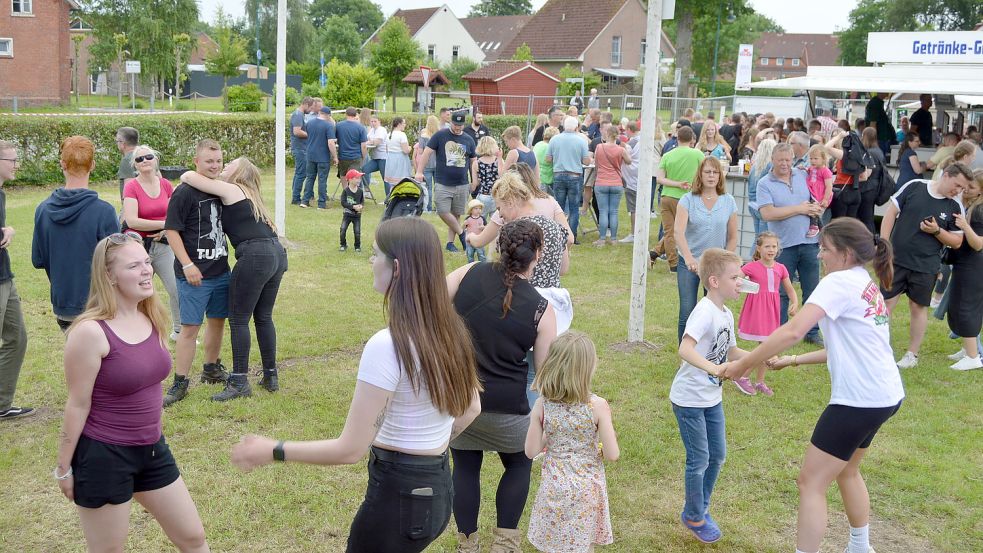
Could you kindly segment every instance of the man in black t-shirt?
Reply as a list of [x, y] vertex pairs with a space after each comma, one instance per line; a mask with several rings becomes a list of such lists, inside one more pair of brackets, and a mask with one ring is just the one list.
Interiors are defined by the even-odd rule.
[[[224, 383], [229, 377], [219, 359], [225, 322], [228, 315], [228, 291], [230, 275], [227, 244], [221, 221], [222, 203], [218, 197], [202, 192], [186, 184], [176, 187], [169, 202], [165, 224], [167, 239], [174, 252], [181, 321], [181, 329], [176, 341], [175, 380], [163, 399], [165, 407], [184, 398], [188, 389], [188, 376], [195, 354], [198, 333], [204, 317], [208, 315], [204, 340], [204, 366], [200, 381], [208, 383]], [[220, 146], [215, 140], [205, 139], [198, 143], [194, 160], [196, 171], [209, 178], [217, 178], [223, 169], [223, 154]]]
[[955, 215], [962, 213], [962, 207], [955, 199], [973, 180], [972, 170], [960, 163], [954, 163], [944, 170], [938, 181], [912, 180], [900, 189], [889, 202], [881, 224], [881, 236], [894, 244], [894, 277], [891, 290], [881, 290], [888, 306], [892, 313], [902, 293], [908, 295], [910, 311], [910, 345], [898, 363], [899, 368], [911, 368], [917, 365], [920, 346], [926, 329], [932, 292], [941, 265], [940, 254], [943, 247], [959, 248], [963, 240], [963, 232], [956, 226]]
[[[436, 169], [434, 183], [434, 203], [439, 216], [448, 228], [447, 251], [457, 252], [466, 249], [465, 235], [459, 218], [464, 214], [469, 197], [468, 164], [475, 156], [476, 143], [468, 134], [463, 132], [467, 111], [461, 110], [452, 113], [450, 128], [440, 130], [432, 136], [417, 163], [415, 179], [419, 182], [423, 182], [423, 171], [431, 155], [436, 155]], [[455, 236], [460, 240], [461, 250], [454, 245]]]
[[490, 134], [488, 127], [483, 124], [483, 114], [476, 112], [472, 119], [472, 124], [468, 126], [464, 129], [464, 133], [468, 134], [475, 142], [476, 144], [481, 138]]
[[918, 132], [921, 143], [923, 147], [930, 147], [934, 145], [933, 136], [933, 118], [929, 110], [932, 106], [933, 102], [931, 94], [922, 94], [920, 97], [921, 107], [912, 114], [909, 119], [909, 127], [913, 130]]

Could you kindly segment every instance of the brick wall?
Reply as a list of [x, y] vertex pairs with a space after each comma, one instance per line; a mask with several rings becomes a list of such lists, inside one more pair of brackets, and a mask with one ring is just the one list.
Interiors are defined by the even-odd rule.
[[69, 23], [69, 4], [63, 0], [33, 0], [32, 15], [13, 15], [11, 1], [0, 1], [0, 38], [13, 38], [13, 57], [0, 57], [0, 99], [21, 98], [26, 103], [48, 102], [53, 103], [68, 101], [71, 89], [71, 51], [68, 27]]

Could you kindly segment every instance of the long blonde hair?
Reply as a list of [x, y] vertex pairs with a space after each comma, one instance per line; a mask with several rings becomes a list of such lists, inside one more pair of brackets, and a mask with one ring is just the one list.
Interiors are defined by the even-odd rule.
[[[116, 317], [118, 309], [116, 289], [111, 282], [109, 274], [111, 266], [116, 258], [115, 251], [130, 243], [138, 244], [143, 247], [142, 239], [133, 232], [123, 234], [117, 233], [102, 239], [94, 248], [90, 270], [90, 289], [85, 311], [76, 318], [67, 332], [69, 333], [81, 323], [90, 320], [111, 320]], [[136, 308], [147, 317], [160, 337], [164, 336], [171, 322], [167, 311], [155, 292], [150, 296], [141, 300]]]
[[432, 137], [439, 130], [440, 124], [439, 119], [433, 115], [429, 115], [426, 120], [425, 128], [420, 132], [421, 136], [428, 137]]
[[264, 202], [260, 191], [261, 177], [260, 170], [245, 157], [239, 157], [235, 169], [228, 177], [230, 182], [239, 186], [246, 197], [251, 201], [253, 214], [257, 222], [261, 221], [269, 226], [276, 233], [277, 229], [267, 207]]
[[532, 387], [540, 393], [547, 400], [565, 403], [588, 403], [591, 395], [591, 382], [598, 363], [595, 345], [587, 334], [576, 331], [568, 331], [556, 338], [550, 346], [548, 356], [542, 367], [537, 371]]
[[529, 203], [533, 197], [531, 187], [526, 184], [521, 176], [516, 171], [506, 171], [494, 184], [491, 190], [491, 194], [497, 203], [514, 203], [518, 205], [524, 205]]
[[[720, 133], [720, 127], [712, 120], [707, 120], [702, 127], [697, 145], [697, 149], [703, 151], [708, 150], [707, 133], [708, 130], [712, 125], [716, 132], [714, 136], [714, 144], [722, 146], [725, 152], [729, 154], [730, 150], [730, 146], [724, 139]], [[714, 147], [708, 149], [712, 151], [716, 146], [712, 146]]]
[[943, 170], [954, 163], [966, 163], [966, 159], [974, 153], [978, 149], [975, 143], [969, 140], [961, 140], [954, 148], [952, 154], [945, 158], [939, 165], [940, 170]]
[[764, 170], [771, 161], [772, 153], [778, 142], [773, 139], [769, 138], [761, 141], [757, 146], [753, 159], [753, 165], [752, 169], [758, 174], [762, 174]]
[[983, 206], [983, 169], [975, 169], [973, 172], [973, 181], [981, 193], [964, 208], [967, 222], [971, 222], [972, 215], [979, 207]]

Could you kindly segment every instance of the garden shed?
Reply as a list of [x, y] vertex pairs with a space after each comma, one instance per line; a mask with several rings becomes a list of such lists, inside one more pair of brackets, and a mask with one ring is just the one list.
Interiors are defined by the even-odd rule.
[[507, 114], [524, 115], [528, 113], [544, 113], [554, 104], [559, 78], [542, 67], [527, 61], [497, 61], [462, 76], [469, 84], [472, 105], [484, 114]]

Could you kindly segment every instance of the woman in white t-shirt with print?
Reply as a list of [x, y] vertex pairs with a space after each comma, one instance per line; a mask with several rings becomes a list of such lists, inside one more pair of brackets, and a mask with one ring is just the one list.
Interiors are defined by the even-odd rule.
[[252, 435], [245, 436], [232, 450], [232, 463], [247, 471], [275, 460], [327, 465], [355, 464], [369, 451], [367, 494], [353, 520], [348, 539], [347, 552], [421, 552], [446, 529], [452, 510], [453, 489], [447, 449], [451, 438], [462, 432], [480, 412], [479, 384], [471, 339], [465, 325], [450, 301], [439, 240], [432, 224], [417, 218], [396, 218], [380, 224], [376, 232], [372, 264], [375, 290], [384, 294], [389, 326], [375, 334], [366, 344], [360, 361], [354, 395], [343, 431], [337, 439], [289, 443]]
[[[905, 395], [901, 379], [890, 344], [889, 313], [877, 283], [872, 280], [865, 266], [871, 261], [881, 287], [889, 290], [893, 275], [891, 246], [884, 239], [874, 237], [860, 221], [852, 218], [838, 218], [824, 227], [821, 234], [819, 255], [827, 273], [794, 318], [780, 328], [748, 355], [726, 366], [724, 376], [737, 379], [765, 360], [773, 370], [803, 364], [827, 363], [831, 378], [831, 400], [816, 425], [798, 479], [800, 496], [796, 550], [801, 553], [818, 553], [826, 529], [827, 519], [826, 493], [833, 480], [837, 482], [851, 528], [847, 553], [868, 553], [869, 496], [859, 466], [880, 426], [897, 412]], [[807, 332], [818, 323], [826, 340], [826, 349], [800, 355], [772, 357], [801, 341]]]

